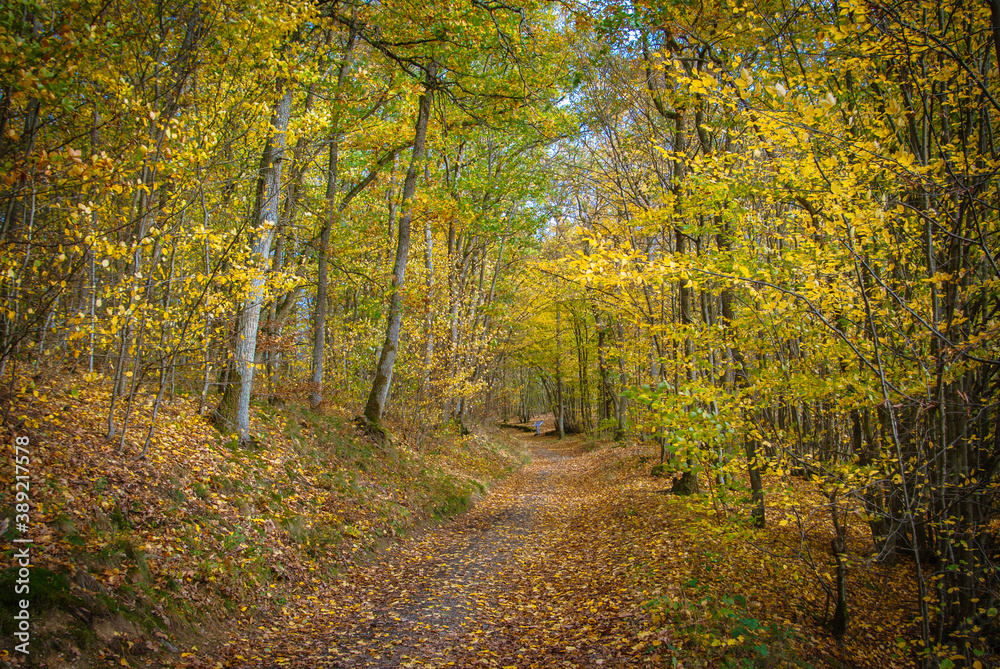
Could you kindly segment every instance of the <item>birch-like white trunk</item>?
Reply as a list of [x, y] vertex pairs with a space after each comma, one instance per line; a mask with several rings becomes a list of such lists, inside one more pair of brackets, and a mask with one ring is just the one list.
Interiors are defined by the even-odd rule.
[[255, 206], [256, 240], [252, 253], [260, 270], [255, 272], [251, 280], [247, 296], [237, 320], [234, 345], [233, 370], [235, 378], [231, 377], [215, 414], [215, 424], [223, 431], [235, 431], [242, 446], [250, 444], [249, 412], [255, 364], [256, 344], [266, 276], [264, 270], [267, 266], [277, 221], [283, 156], [291, 106], [291, 91], [285, 91], [277, 103], [271, 120], [272, 134], [267, 143], [262, 158]]

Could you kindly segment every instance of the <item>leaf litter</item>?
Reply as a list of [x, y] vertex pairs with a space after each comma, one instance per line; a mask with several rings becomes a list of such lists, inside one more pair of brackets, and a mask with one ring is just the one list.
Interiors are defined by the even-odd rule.
[[547, 440], [544, 448], [532, 447], [532, 462], [497, 488], [466, 515], [415, 540], [391, 547], [378, 559], [290, 607], [283, 623], [267, 627], [243, 642], [252, 650], [233, 648], [227, 666], [256, 666], [274, 664], [356, 667], [491, 666], [499, 667], [563, 666], [619, 666], [633, 662], [632, 647], [641, 641], [642, 626], [635, 623], [638, 610], [623, 564], [607, 569], [621, 558], [626, 548], [585, 535], [586, 518], [604, 498], [595, 483], [594, 461], [579, 456], [579, 442], [556, 445]]
[[[602, 446], [578, 436], [560, 442], [548, 436], [507, 435], [531, 449], [533, 460], [459, 517], [419, 532], [427, 521], [465, 508], [450, 502], [517, 464], [480, 438], [444, 439], [418, 452], [402, 442], [387, 450], [365, 445], [344, 420], [260, 415], [262, 451], [238, 453], [222, 442], [184, 399], [167, 406], [148, 459], [135, 461], [135, 442], [121, 455], [100, 436], [102, 392], [58, 377], [37, 382], [39, 391], [14, 408], [33, 440], [37, 566], [68, 575], [68, 595], [54, 603], [89, 625], [101, 640], [95, 651], [65, 639], [50, 652], [75, 666], [296, 667], [490, 666], [495, 667], [788, 666], [912, 666], [915, 611], [910, 565], [872, 566], [862, 523], [852, 525], [851, 628], [840, 645], [823, 628], [823, 591], [817, 580], [830, 578], [829, 564], [802, 565], [800, 537], [790, 508], [768, 508], [769, 530], [749, 534], [720, 521], [707, 499], [666, 496], [670, 481], [648, 477], [649, 445]], [[804, 487], [792, 496], [806, 507], [813, 492]], [[180, 630], [191, 624], [204, 630], [193, 638]], [[139, 408], [137, 425], [149, 419], [147, 408]], [[428, 497], [429, 481], [436, 482], [438, 498]], [[0, 650], [4, 663], [17, 659]]]
[[857, 633], [839, 646], [828, 636], [816, 614], [814, 588], [796, 570], [795, 561], [769, 557], [760, 544], [773, 554], [787, 537], [760, 536], [756, 546], [741, 537], [727, 536], [699, 503], [663, 494], [670, 484], [636, 472], [650, 456], [643, 445], [586, 451], [584, 438], [555, 439], [518, 435], [529, 447], [533, 460], [464, 515], [415, 539], [393, 546], [372, 561], [294, 602], [277, 621], [233, 642], [222, 665], [235, 668], [268, 666], [363, 667], [575, 667], [840, 666], [873, 661], [885, 667], [911, 666], [911, 657], [885, 639], [906, 632], [912, 603], [883, 587], [880, 601], [870, 600], [856, 614]]

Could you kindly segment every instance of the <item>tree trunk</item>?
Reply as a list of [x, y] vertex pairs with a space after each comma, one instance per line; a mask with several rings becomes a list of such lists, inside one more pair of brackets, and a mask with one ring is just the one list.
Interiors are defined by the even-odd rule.
[[[310, 144], [310, 138], [303, 134], [297, 140], [292, 153], [292, 160], [288, 171], [289, 179], [285, 194], [284, 214], [279, 219], [278, 227], [275, 233], [272, 272], [276, 277], [284, 270], [286, 253], [285, 241], [288, 236], [287, 230], [295, 225], [309, 161], [304, 161], [305, 153]], [[264, 329], [269, 346], [266, 352], [266, 369], [268, 377], [268, 386], [269, 400], [275, 399], [277, 390], [279, 367], [281, 356], [277, 343], [277, 337], [281, 329], [281, 323], [295, 299], [296, 288], [292, 291], [269, 301], [267, 319]], [[315, 100], [315, 85], [311, 84], [308, 88], [301, 114], [306, 117], [311, 113]]]
[[419, 164], [423, 157], [432, 99], [432, 90], [436, 69], [433, 64], [428, 70], [425, 90], [419, 101], [419, 108], [415, 131], [415, 137], [411, 160], [404, 183], [402, 198], [403, 215], [400, 219], [386, 332], [372, 387], [365, 407], [364, 416], [374, 427], [381, 427], [381, 418], [389, 392], [398, 345], [402, 314], [402, 293], [411, 238], [411, 224], [413, 213], [412, 201], [415, 191]]
[[[765, 527], [765, 510], [764, 495], [757, 454], [758, 442], [749, 435], [744, 435], [744, 446], [751, 491], [751, 522], [754, 527], [761, 528]], [[721, 325], [730, 333], [735, 323], [735, 316], [733, 308], [734, 297], [732, 289], [726, 286], [721, 293], [720, 298]], [[748, 371], [745, 366], [745, 358], [741, 350], [731, 342], [729, 349], [730, 355], [736, 367], [734, 379], [737, 388], [745, 387], [748, 382]], [[727, 255], [731, 247], [731, 238], [729, 229], [727, 224], [717, 236], [717, 243], [720, 253]]]
[[619, 347], [618, 364], [618, 378], [619, 382], [618, 387], [620, 391], [617, 396], [616, 411], [617, 422], [614, 437], [615, 441], [624, 441], [626, 434], [626, 425], [627, 399], [626, 395], [623, 391], [627, 386], [627, 376], [625, 366], [625, 350], [624, 327], [619, 321], [616, 330]]
[[559, 438], [563, 439], [565, 435], [564, 414], [563, 389], [561, 369], [561, 336], [560, 329], [561, 313], [559, 301], [556, 304], [556, 369], [557, 399], [558, 404], [556, 418]]
[[424, 227], [425, 247], [425, 268], [426, 272], [427, 304], [425, 315], [424, 367], [420, 389], [420, 402], [424, 402], [431, 378], [431, 370], [434, 357], [435, 341], [434, 333], [435, 315], [435, 288], [433, 254], [434, 240], [430, 220], [427, 220]]
[[593, 430], [589, 377], [589, 358], [587, 348], [589, 334], [583, 315], [573, 311], [573, 322], [578, 364], [578, 378], [580, 386], [580, 425], [582, 432], [590, 434]]
[[848, 622], [847, 597], [847, 589], [846, 524], [838, 518], [838, 508], [836, 492], [829, 495], [833, 525], [835, 530], [835, 537], [831, 542], [831, 551], [835, 562], [836, 584], [836, 605], [834, 614], [831, 624], [831, 632], [836, 639], [841, 642], [847, 630]]
[[[693, 323], [692, 310], [692, 296], [693, 290], [688, 280], [682, 277], [678, 283], [680, 306], [679, 304], [680, 321], [685, 330], [684, 347], [684, 359], [687, 367], [686, 376], [688, 381], [695, 381], [693, 353], [693, 344], [690, 334], [690, 327]], [[693, 458], [688, 456], [686, 468], [672, 486], [672, 493], [680, 495], [694, 494], [699, 491], [698, 475], [692, 468], [697, 464]], [[685, 149], [683, 119], [682, 113], [678, 112], [675, 119], [675, 150], [682, 156]], [[674, 190], [679, 202], [681, 195], [684, 176], [684, 166], [682, 160], [678, 159], [674, 161]], [[678, 227], [675, 231], [677, 254], [682, 256], [688, 252], [688, 236]]]
[[[247, 298], [238, 316], [232, 375], [213, 417], [216, 427], [225, 433], [235, 428], [240, 444], [244, 446], [250, 445], [249, 410], [255, 362], [255, 354], [265, 275], [262, 270], [255, 273], [250, 283]], [[292, 91], [284, 91], [276, 106], [271, 120], [272, 134], [266, 143], [262, 158], [255, 207], [255, 222], [258, 236], [252, 254], [260, 268], [266, 267], [277, 222], [283, 156], [285, 145], [285, 135], [289, 122]]]
[[318, 257], [318, 272], [314, 319], [311, 386], [309, 398], [310, 405], [314, 410], [323, 400], [322, 388], [324, 373], [325, 341], [325, 331], [328, 302], [328, 256], [331, 231], [341, 209], [337, 202], [337, 188], [339, 164], [339, 109], [350, 57], [356, 37], [352, 31], [348, 38], [343, 61], [339, 66], [332, 125], [330, 133], [326, 193], [326, 209], [324, 223], [321, 233]]

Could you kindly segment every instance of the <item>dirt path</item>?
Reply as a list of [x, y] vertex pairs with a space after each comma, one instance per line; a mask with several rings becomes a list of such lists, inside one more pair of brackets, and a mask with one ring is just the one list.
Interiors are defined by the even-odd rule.
[[519, 435], [531, 450], [532, 462], [500, 486], [463, 517], [385, 552], [377, 562], [353, 571], [329, 590], [286, 606], [286, 619], [264, 629], [242, 649], [233, 648], [227, 664], [231, 667], [290, 666], [377, 667], [474, 666], [517, 667], [634, 667], [638, 658], [623, 656], [623, 649], [635, 644], [632, 597], [627, 584], [628, 558], [607, 553], [617, 542], [600, 541], [594, 515], [608, 501], [599, 494], [592, 468], [578, 441]]

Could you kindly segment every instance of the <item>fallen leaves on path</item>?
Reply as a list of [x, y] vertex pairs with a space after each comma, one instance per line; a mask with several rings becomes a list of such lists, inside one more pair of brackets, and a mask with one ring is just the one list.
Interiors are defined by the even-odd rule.
[[876, 662], [885, 667], [910, 665], [885, 642], [891, 627], [905, 627], [906, 609], [892, 597], [856, 615], [863, 631], [872, 615], [886, 627], [874, 642], [859, 632], [846, 649], [837, 647], [815, 619], [807, 618], [800, 609], [810, 585], [789, 575], [789, 566], [744, 543], [721, 545], [722, 530], [704, 531], [711, 519], [684, 500], [663, 494], [670, 483], [640, 475], [642, 446], [582, 452], [582, 438], [565, 440], [519, 435], [531, 447], [532, 463], [505, 482], [467, 514], [416, 539], [393, 547], [372, 562], [324, 584], [288, 605], [281, 618], [233, 641], [223, 664], [234, 669], [265, 666], [336, 667], [609, 667], [798, 666], [809, 657], [815, 666]]
[[[146, 457], [138, 457], [152, 414], [152, 397], [138, 395], [124, 449], [106, 438], [107, 384], [55, 372], [17, 378], [5, 437], [28, 437], [30, 446], [32, 568], [33, 656], [14, 655], [12, 634], [16, 562], [11, 566], [15, 524], [0, 533], [0, 549], [8, 558], [0, 567], [0, 665], [22, 666], [29, 658], [38, 667], [93, 664], [97, 666], [160, 666], [161, 661], [191, 666], [215, 663], [214, 641], [235, 629], [254, 629], [263, 620], [277, 620], [288, 602], [312, 592], [315, 583], [369, 556], [376, 546], [440, 517], [460, 512], [497, 477], [519, 465], [519, 455], [477, 435], [462, 436], [443, 430], [434, 434], [434, 451], [417, 449], [401, 441], [378, 445], [357, 431], [349, 419], [292, 406], [280, 411], [264, 405], [254, 415], [259, 448], [241, 449], [234, 440], [220, 435], [197, 412], [197, 399], [181, 398], [163, 404]], [[0, 460], [0, 479], [14, 481], [13, 457]], [[0, 510], [9, 517], [14, 508], [3, 503]]]
[[[385, 449], [353, 434], [349, 424], [321, 415], [267, 415], [262, 451], [244, 451], [219, 438], [185, 401], [167, 406], [147, 459], [135, 461], [135, 444], [121, 455], [99, 434], [101, 393], [55, 379], [19, 409], [29, 423], [33, 454], [34, 532], [39, 566], [67, 576], [61, 617], [51, 655], [66, 658], [80, 655], [65, 631], [83, 621], [97, 632], [96, 662], [153, 666], [163, 660], [174, 667], [633, 667], [798, 666], [806, 659], [818, 666], [912, 667], [913, 580], [905, 561], [890, 569], [871, 564], [863, 526], [856, 522], [850, 538], [850, 632], [840, 648], [823, 628], [824, 595], [816, 580], [831, 577], [820, 548], [812, 568], [801, 562], [802, 530], [819, 548], [829, 541], [807, 507], [823, 503], [805, 483], [789, 492], [796, 507], [768, 507], [769, 529], [755, 532], [724, 521], [703, 497], [679, 498], [668, 494], [670, 480], [648, 476], [651, 445], [598, 445], [582, 436], [564, 439], [510, 431], [507, 436], [532, 449], [533, 461], [489, 493], [468, 513], [396, 544], [389, 537], [418, 528], [422, 521], [459, 510], [473, 492], [514, 465], [513, 451], [477, 437], [450, 438], [420, 452], [401, 442]], [[178, 635], [188, 622], [206, 625], [205, 640], [230, 637], [222, 647]], [[139, 406], [136, 422], [148, 421], [148, 406]], [[149, 634], [122, 616], [147, 621]], [[723, 513], [741, 514], [738, 504]]]
[[642, 624], [628, 572], [628, 546], [588, 534], [587, 519], [607, 503], [595, 476], [594, 461], [580, 457], [576, 442], [559, 449], [548, 439], [545, 448], [533, 448], [533, 463], [507, 481], [462, 518], [426, 534], [423, 538], [394, 547], [377, 561], [289, 607], [286, 619], [244, 641], [247, 649], [234, 648], [229, 659], [230, 667], [284, 664], [355, 667], [440, 666], [551, 666], [555, 662], [568, 666], [630, 666], [638, 659], [654, 664], [659, 659]]

